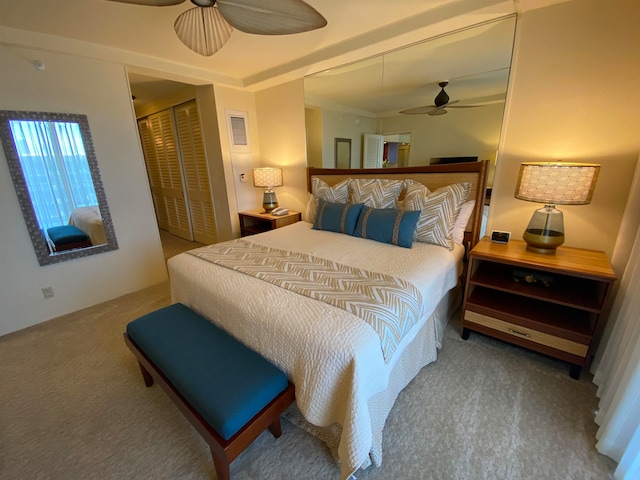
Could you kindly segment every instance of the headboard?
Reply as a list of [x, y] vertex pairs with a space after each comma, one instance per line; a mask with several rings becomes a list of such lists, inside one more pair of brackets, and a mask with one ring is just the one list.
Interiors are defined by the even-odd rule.
[[488, 165], [488, 160], [475, 162], [414, 167], [369, 169], [327, 169], [307, 167], [307, 191], [312, 192], [312, 178], [317, 177], [324, 181], [327, 185], [332, 186], [347, 178], [370, 178], [401, 179], [411, 179], [423, 184], [432, 191], [447, 185], [462, 182], [470, 182], [472, 186], [469, 196], [469, 200], [476, 199], [475, 207], [465, 230], [465, 247], [469, 250], [477, 243], [479, 239], [486, 188]]

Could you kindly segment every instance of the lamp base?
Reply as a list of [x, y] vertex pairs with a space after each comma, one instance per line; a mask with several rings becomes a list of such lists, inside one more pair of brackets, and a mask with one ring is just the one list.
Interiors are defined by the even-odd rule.
[[544, 254], [555, 254], [557, 247], [563, 244], [565, 239], [564, 234], [563, 216], [562, 212], [551, 205], [548, 205], [535, 211], [523, 235], [523, 239], [527, 244], [527, 250]]
[[272, 190], [265, 190], [263, 198], [263, 207], [265, 211], [264, 213], [269, 213], [279, 206], [277, 200], [275, 192]]
[[549, 254], [555, 254], [557, 247], [561, 246], [564, 242], [564, 235], [562, 232], [552, 231], [544, 231], [540, 229], [527, 229], [523, 235], [523, 239], [527, 244], [527, 250], [538, 253]]

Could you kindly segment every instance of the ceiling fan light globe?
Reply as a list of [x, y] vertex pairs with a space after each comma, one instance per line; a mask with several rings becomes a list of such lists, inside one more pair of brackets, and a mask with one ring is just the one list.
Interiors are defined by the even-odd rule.
[[216, 1], [217, 0], [190, 0], [192, 4], [193, 4], [200, 7], [211, 7], [215, 5]]
[[443, 86], [441, 90], [437, 95], [434, 100], [434, 104], [438, 107], [442, 107], [448, 103], [450, 99], [449, 95], [445, 92], [444, 88]]

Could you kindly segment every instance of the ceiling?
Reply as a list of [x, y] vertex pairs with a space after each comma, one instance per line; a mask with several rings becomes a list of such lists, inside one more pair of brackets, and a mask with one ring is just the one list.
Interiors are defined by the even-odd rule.
[[[172, 27], [177, 16], [193, 6], [189, 1], [170, 7], [143, 6], [102, 0], [34, 0], [24, 1], [0, 0], [0, 44], [25, 46], [53, 51], [64, 51], [127, 64], [130, 71], [142, 76], [133, 77], [139, 82], [150, 81], [150, 76], [193, 84], [219, 83], [256, 90], [393, 49], [449, 31], [514, 12], [523, 4], [547, 4], [563, 0], [305, 0], [327, 19], [328, 25], [320, 30], [285, 36], [263, 36], [247, 34], [235, 29], [226, 45], [211, 57], [205, 57], [191, 51], [180, 42]], [[161, 83], [152, 87], [164, 88]]]

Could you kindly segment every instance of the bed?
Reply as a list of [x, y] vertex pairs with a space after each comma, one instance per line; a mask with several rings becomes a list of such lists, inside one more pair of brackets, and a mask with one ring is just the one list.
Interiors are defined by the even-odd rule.
[[[340, 465], [341, 478], [346, 479], [359, 469], [382, 463], [382, 434], [385, 421], [399, 393], [425, 365], [435, 361], [448, 318], [459, 301], [459, 288], [466, 251], [478, 241], [485, 188], [487, 162], [426, 167], [359, 170], [307, 169], [309, 192], [320, 193], [319, 186], [337, 190], [345, 183], [378, 181], [427, 186], [431, 192], [448, 189], [452, 185], [469, 184], [466, 205], [471, 204], [462, 237], [448, 248], [433, 243], [413, 242], [411, 248], [313, 227], [318, 225], [305, 221], [260, 234], [193, 250], [174, 257], [168, 261], [172, 300], [185, 304], [226, 330], [284, 370], [296, 387], [296, 406], [287, 413], [287, 417], [325, 442]], [[362, 302], [354, 300], [363, 281], [369, 291], [374, 283], [378, 304], [370, 305], [371, 297]], [[322, 211], [312, 203], [319, 198], [310, 194], [308, 220]], [[395, 201], [401, 211], [410, 200], [404, 188]], [[370, 207], [371, 219], [383, 210]], [[323, 200], [322, 206], [343, 204]], [[325, 290], [337, 287], [346, 295]], [[350, 212], [354, 205], [341, 207]], [[395, 312], [381, 311], [386, 307]]]
[[95, 206], [80, 207], [73, 210], [69, 219], [69, 225], [75, 226], [84, 232], [88, 235], [93, 246], [102, 245], [107, 243], [107, 241], [102, 219], [99, 208], [97, 205]]

